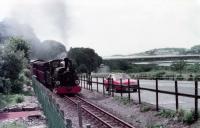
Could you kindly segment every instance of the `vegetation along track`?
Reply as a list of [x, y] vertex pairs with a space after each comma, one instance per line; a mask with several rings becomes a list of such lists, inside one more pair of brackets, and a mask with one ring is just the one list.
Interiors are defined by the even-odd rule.
[[95, 105], [89, 102], [78, 96], [71, 97], [65, 96], [64, 99], [65, 100], [68, 102], [69, 101], [75, 105], [77, 105], [79, 101], [81, 104], [81, 110], [84, 116], [87, 116], [89, 118], [93, 118], [95, 122], [95, 125], [101, 126], [101, 128], [134, 128], [134, 127], [127, 123], [115, 116], [109, 113]]

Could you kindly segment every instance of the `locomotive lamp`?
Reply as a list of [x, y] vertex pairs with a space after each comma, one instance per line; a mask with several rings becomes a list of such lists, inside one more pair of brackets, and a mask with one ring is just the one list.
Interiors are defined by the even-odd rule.
[[60, 81], [56, 81], [55, 83], [57, 87], [58, 86], [60, 85]]
[[80, 83], [79, 79], [78, 81], [77, 79], [75, 82], [76, 85], [79, 85]]

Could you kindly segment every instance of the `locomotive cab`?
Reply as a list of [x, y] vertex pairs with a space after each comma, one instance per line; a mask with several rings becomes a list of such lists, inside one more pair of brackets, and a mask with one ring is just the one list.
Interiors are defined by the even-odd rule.
[[75, 86], [79, 85], [79, 81], [75, 71], [73, 68], [70, 60], [63, 60], [65, 61], [60, 61], [60, 67], [55, 68], [54, 73], [55, 85], [58, 86], [66, 86], [70, 87], [71, 86]]

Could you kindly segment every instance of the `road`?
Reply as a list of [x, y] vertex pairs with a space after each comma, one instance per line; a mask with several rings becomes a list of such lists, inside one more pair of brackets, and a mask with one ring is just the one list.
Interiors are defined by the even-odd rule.
[[[175, 110], [175, 97], [174, 95], [164, 94], [159, 93], [159, 106]], [[190, 94], [194, 94], [194, 81], [178, 81], [178, 92], [183, 93]], [[149, 91], [141, 90], [141, 101], [144, 102], [156, 105], [156, 93], [154, 92]], [[187, 110], [194, 109], [194, 98], [190, 98], [181, 96], [179, 96], [179, 108], [185, 109]], [[158, 89], [161, 90], [174, 92], [175, 91], [175, 87], [174, 86], [175, 82], [171, 80], [159, 80], [158, 83]], [[155, 80], [140, 80], [140, 85], [141, 87], [155, 89]], [[132, 93], [131, 94], [131, 98], [137, 101], [138, 101], [138, 93], [136, 92]], [[98, 84], [99, 91], [103, 93], [103, 87], [100, 83], [99, 86]], [[93, 90], [97, 90], [97, 84], [95, 83], [93, 83], [92, 86]], [[123, 96], [126, 97], [129, 95], [123, 92]], [[103, 81], [102, 79], [98, 79], [98, 82], [102, 82]], [[97, 82], [96, 81], [96, 78], [93, 78], [93, 82]], [[199, 85], [198, 92], [200, 92], [200, 87]], [[120, 93], [118, 94], [115, 93], [115, 95], [119, 95], [120, 97]], [[200, 103], [199, 106], [200, 108]]]

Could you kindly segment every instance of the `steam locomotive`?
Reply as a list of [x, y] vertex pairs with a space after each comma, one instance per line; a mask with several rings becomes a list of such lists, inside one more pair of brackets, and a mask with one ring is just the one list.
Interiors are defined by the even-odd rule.
[[66, 58], [64, 59], [58, 59], [49, 61], [39, 60], [38, 60], [31, 62], [32, 68], [32, 74], [36, 76], [37, 80], [41, 82], [44, 85], [55, 93], [60, 95], [71, 94], [76, 94], [80, 92], [81, 91], [81, 87], [79, 86], [79, 82], [80, 83], [77, 75], [72, 65], [72, 63], [70, 59]]

